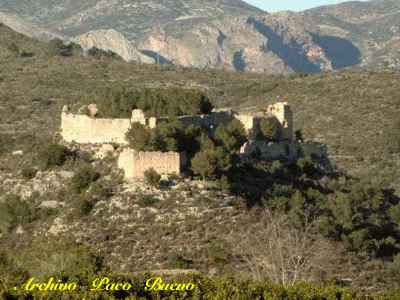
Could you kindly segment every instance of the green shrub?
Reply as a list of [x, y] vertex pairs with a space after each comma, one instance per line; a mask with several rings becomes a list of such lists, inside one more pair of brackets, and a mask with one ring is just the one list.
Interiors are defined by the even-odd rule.
[[132, 109], [140, 109], [144, 111], [147, 116], [166, 116], [173, 117], [183, 115], [190, 115], [207, 114], [212, 111], [213, 106], [210, 100], [205, 94], [198, 90], [174, 87], [168, 88], [150, 88], [130, 90], [119, 87], [114, 87], [106, 90], [103, 96], [95, 101], [98, 105], [100, 114], [104, 117], [124, 118], [131, 117]]
[[0, 232], [5, 233], [13, 229], [19, 225], [23, 225], [31, 222], [35, 220], [36, 216], [36, 210], [28, 199], [27, 201], [23, 201], [18, 195], [10, 194], [5, 197], [4, 202], [0, 203]]
[[215, 136], [216, 141], [223, 146], [229, 153], [234, 153], [241, 149], [239, 148], [247, 141], [246, 132], [242, 124], [237, 120], [233, 120], [228, 125], [224, 126], [219, 126], [216, 131]]
[[97, 59], [106, 58], [119, 59], [120, 61], [121, 57], [119, 55], [114, 52], [110, 50], [106, 50], [100, 49], [96, 47], [91, 47], [87, 52], [88, 55], [93, 57]]
[[94, 203], [89, 199], [86, 198], [88, 197], [83, 197], [79, 202], [79, 211], [81, 216], [85, 216], [90, 214], [94, 207]]
[[181, 254], [177, 253], [173, 253], [168, 257], [168, 261], [171, 266], [175, 268], [182, 269], [186, 269], [190, 268], [193, 264], [193, 261], [190, 259], [188, 259]]
[[140, 195], [138, 200], [137, 202], [140, 207], [149, 207], [153, 206], [158, 203], [160, 202], [160, 200], [154, 196], [150, 195]]
[[62, 166], [66, 161], [69, 154], [67, 147], [57, 144], [51, 144], [47, 146], [39, 153], [39, 159], [45, 168], [49, 168], [57, 166]]
[[54, 56], [70, 57], [75, 55], [82, 54], [83, 52], [82, 47], [78, 44], [71, 42], [67, 44], [65, 43], [61, 40], [56, 38], [56, 39], [51, 40], [48, 45], [50, 54]]
[[149, 169], [144, 172], [144, 178], [145, 176], [146, 183], [154, 187], [159, 187], [161, 178], [161, 175], [156, 172], [153, 168]]
[[88, 189], [89, 186], [100, 178], [100, 174], [89, 164], [88, 164], [81, 167], [78, 170], [73, 176], [71, 181], [72, 185], [72, 190], [76, 193], [80, 193]]
[[138, 151], [149, 151], [150, 149], [151, 134], [151, 130], [149, 129], [145, 126], [139, 123], [132, 123], [131, 127], [127, 133], [126, 134], [126, 138], [129, 143], [130, 147]]
[[22, 176], [26, 179], [32, 179], [36, 176], [37, 172], [37, 169], [36, 169], [32, 167], [24, 167], [21, 172]]
[[10, 136], [12, 135], [0, 133], [0, 154], [4, 153], [11, 150], [11, 148], [14, 143], [13, 138]]
[[191, 161], [192, 169], [194, 173], [199, 175], [202, 176], [203, 180], [213, 177], [215, 175], [217, 168], [217, 162], [214, 156], [209, 153], [209, 152], [202, 151], [198, 153], [197, 153]]

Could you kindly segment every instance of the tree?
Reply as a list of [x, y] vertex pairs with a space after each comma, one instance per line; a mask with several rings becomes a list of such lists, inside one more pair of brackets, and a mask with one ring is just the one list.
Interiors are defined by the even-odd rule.
[[68, 152], [69, 154], [68, 149], [64, 146], [57, 144], [50, 144], [42, 150], [39, 154], [39, 158], [42, 162], [43, 163], [45, 168], [48, 168], [58, 166], [62, 166], [65, 162], [67, 160]]
[[299, 129], [295, 131], [295, 137], [296, 141], [300, 142], [301, 144], [304, 141], [303, 134], [301, 130]]
[[214, 176], [217, 168], [217, 162], [214, 157], [207, 152], [206, 151], [202, 151], [197, 153], [194, 157], [191, 162], [193, 172], [203, 177], [203, 182], [207, 178]]
[[151, 186], [155, 187], [159, 187], [161, 178], [161, 175], [156, 172], [152, 167], [144, 172], [144, 176], [147, 183], [148, 184]]
[[93, 57], [97, 59], [100, 59], [104, 57], [107, 58], [111, 58], [120, 60], [121, 58], [119, 55], [114, 52], [110, 50], [106, 50], [100, 49], [96, 47], [91, 47], [87, 52], [88, 55]]
[[75, 43], [70, 43], [66, 44], [60, 39], [57, 38], [52, 40], [49, 43], [50, 52], [52, 55], [59, 56], [69, 57], [74, 55], [75, 52], [82, 52], [82, 50], [81, 46]]
[[217, 128], [215, 135], [215, 139], [219, 142], [219, 144], [223, 145], [228, 152], [233, 153], [237, 152], [240, 148], [246, 141], [247, 139], [245, 130], [242, 124], [237, 120], [233, 120], [227, 126], [221, 125]]
[[335, 270], [341, 254], [333, 243], [319, 236], [315, 236], [312, 232], [312, 228], [311, 224], [307, 224], [302, 228], [296, 228], [291, 223], [290, 217], [286, 215], [275, 214], [265, 209], [257, 218], [257, 222], [249, 221], [247, 227], [234, 228], [230, 234], [226, 236], [227, 243], [231, 246], [233, 253], [239, 257], [244, 263], [253, 278], [258, 281], [263, 281], [267, 279], [279, 284], [286, 286], [292, 286], [299, 282], [311, 280], [317, 278], [321, 280], [320, 269]]
[[183, 131], [183, 127], [181, 123], [177, 120], [172, 120], [161, 124], [155, 129], [157, 137], [160, 142], [159, 148], [158, 150], [166, 152], [167, 151], [184, 151], [184, 146], [181, 142], [184, 134]]
[[223, 147], [219, 146], [215, 148], [215, 150], [209, 152], [209, 155], [216, 161], [217, 171], [221, 171], [225, 172], [229, 170], [232, 166], [232, 162], [233, 158], [231, 153]]
[[72, 184], [72, 188], [76, 193], [80, 193], [87, 189], [90, 185], [92, 183], [96, 181], [100, 178], [100, 174], [94, 170], [94, 168], [89, 164], [81, 167], [74, 175], [71, 182]]
[[133, 123], [131, 127], [127, 133], [126, 134], [127, 141], [129, 142], [130, 147], [138, 151], [145, 151], [149, 150], [151, 139], [151, 130], [149, 129], [145, 126], [139, 123]]

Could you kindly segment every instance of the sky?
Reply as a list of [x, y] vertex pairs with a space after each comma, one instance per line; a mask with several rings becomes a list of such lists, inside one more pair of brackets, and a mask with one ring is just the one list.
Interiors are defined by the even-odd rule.
[[346, 1], [340, 0], [243, 0], [246, 2], [269, 12], [274, 12], [284, 10], [289, 10], [298, 11], [307, 9], [318, 6], [331, 4], [335, 4], [340, 3]]

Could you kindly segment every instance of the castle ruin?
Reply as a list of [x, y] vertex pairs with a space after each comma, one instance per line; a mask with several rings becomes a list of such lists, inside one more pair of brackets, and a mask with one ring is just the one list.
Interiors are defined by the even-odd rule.
[[[137, 152], [132, 149], [127, 148], [128, 143], [125, 136], [133, 123], [139, 123], [150, 128], [156, 128], [159, 124], [169, 120], [165, 117], [147, 117], [142, 110], [136, 109], [132, 111], [132, 115], [130, 119], [105, 119], [96, 117], [97, 111], [96, 105], [92, 104], [88, 106], [88, 114], [74, 114], [70, 112], [67, 106], [64, 106], [61, 116], [61, 136], [65, 141], [70, 143], [74, 142], [80, 144], [118, 144], [124, 147], [119, 157], [118, 166], [125, 171], [125, 177], [128, 179], [143, 177], [146, 170], [152, 168], [161, 174], [175, 174], [180, 175], [186, 163], [185, 155], [181, 153], [167, 152], [169, 153], [155, 152]], [[280, 102], [267, 107], [266, 111], [254, 113], [237, 113], [231, 110], [215, 110], [209, 114], [205, 115], [185, 116], [179, 116], [178, 120], [186, 127], [190, 125], [196, 125], [207, 129], [212, 133], [218, 126], [227, 124], [235, 119], [240, 121], [245, 129], [248, 135], [253, 134], [260, 130], [259, 125], [261, 120], [273, 118], [279, 123], [281, 133], [279, 142], [285, 142], [290, 143], [293, 139], [293, 115], [290, 106], [285, 102]]]

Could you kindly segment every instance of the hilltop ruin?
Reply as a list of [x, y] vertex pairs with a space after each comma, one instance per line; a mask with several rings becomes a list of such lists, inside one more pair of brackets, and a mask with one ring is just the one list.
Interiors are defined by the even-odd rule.
[[[125, 171], [125, 177], [129, 179], [143, 177], [146, 170], [152, 168], [161, 174], [181, 174], [187, 164], [185, 153], [171, 152], [138, 152], [129, 148], [126, 134], [134, 123], [139, 123], [149, 128], [155, 128], [160, 124], [169, 120], [169, 117], [147, 117], [143, 111], [138, 109], [133, 110], [131, 119], [104, 119], [96, 117], [97, 107], [93, 103], [87, 107], [86, 114], [72, 114], [66, 105], [63, 109], [61, 119], [61, 136], [66, 142], [82, 144], [119, 144], [121, 148], [119, 155], [118, 166]], [[176, 117], [184, 126], [195, 125], [208, 129], [211, 134], [219, 125], [226, 125], [233, 120], [239, 120], [248, 134], [248, 142], [243, 146], [241, 151], [242, 155], [250, 154], [260, 149], [272, 158], [277, 158], [282, 155], [290, 156], [296, 155], [299, 150], [293, 141], [293, 113], [287, 102], [280, 102], [269, 106], [264, 112], [250, 113], [237, 113], [230, 109], [216, 110], [206, 115], [182, 116]], [[260, 130], [260, 122], [267, 119], [272, 119], [279, 124], [279, 139], [271, 143], [257, 141], [257, 143], [252, 139]]]

